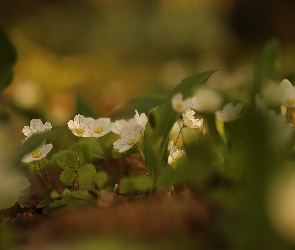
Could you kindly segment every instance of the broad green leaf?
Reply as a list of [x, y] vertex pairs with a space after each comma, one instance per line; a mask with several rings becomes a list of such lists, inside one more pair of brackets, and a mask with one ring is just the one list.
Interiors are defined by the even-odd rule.
[[67, 184], [67, 185], [71, 183], [75, 180], [76, 174], [74, 169], [66, 169], [62, 171], [60, 175], [60, 179], [63, 183]]
[[51, 198], [59, 198], [62, 196], [56, 191], [58, 190], [53, 190], [50, 194]]
[[13, 67], [15, 63], [17, 58], [17, 54], [15, 49], [11, 43], [9, 39], [3, 31], [4, 30], [0, 29], [0, 78], [0, 91], [2, 91], [11, 81], [13, 77]]
[[103, 188], [107, 182], [108, 180], [108, 176], [105, 172], [101, 171], [102, 172], [98, 172], [96, 175], [95, 179], [95, 183], [98, 188]]
[[118, 112], [117, 112], [113, 118], [118, 119], [120, 119], [128, 117], [134, 117], [135, 113], [135, 109], [136, 110], [140, 113], [148, 113], [149, 110], [162, 104], [166, 101], [168, 97], [167, 95], [159, 94], [145, 94], [147, 95], [138, 96], [128, 100], [123, 109]]
[[93, 196], [86, 190], [75, 190], [77, 191], [73, 191], [71, 194], [73, 197], [84, 200], [92, 200], [93, 198]]
[[17, 167], [23, 156], [29, 153], [35, 149], [40, 145], [47, 139], [53, 137], [59, 136], [63, 134], [71, 132], [70, 131], [70, 130], [66, 128], [54, 128], [50, 131], [39, 134], [34, 135], [22, 143], [15, 151], [12, 155], [10, 163], [12, 167]]
[[153, 184], [153, 183], [152, 179], [147, 176], [139, 176], [135, 177], [129, 177], [123, 178], [120, 182], [120, 188], [123, 192], [128, 193], [142, 192], [146, 192], [150, 190]]
[[194, 89], [198, 86], [204, 85], [213, 73], [215, 73], [219, 69], [204, 72], [197, 74], [192, 75], [182, 80], [180, 84], [176, 86], [167, 101], [163, 104], [151, 112], [150, 117], [145, 129], [144, 138], [144, 153], [147, 166], [149, 173], [152, 174], [153, 167], [160, 164], [161, 166], [165, 161], [164, 156], [167, 150], [167, 147], [171, 130], [174, 124], [181, 115], [173, 110], [171, 103], [171, 98], [177, 93], [182, 93], [185, 98], [191, 96]]
[[78, 167], [78, 157], [77, 153], [69, 151], [62, 151], [58, 154], [57, 159], [57, 163], [62, 169], [66, 169], [70, 168], [74, 169]]
[[30, 183], [25, 177], [21, 176], [12, 176], [8, 175], [4, 177], [5, 179], [0, 184], [0, 210], [3, 209], [9, 208], [11, 207], [18, 201], [20, 194], [21, 191], [27, 188], [31, 185]]
[[94, 180], [96, 175], [96, 170], [94, 166], [90, 164], [85, 164], [87, 165], [84, 165], [78, 169], [78, 179], [80, 187], [86, 189], [91, 189], [91, 186], [92, 188], [94, 184]]
[[49, 204], [49, 207], [54, 208], [63, 206], [67, 205], [70, 201], [74, 199], [73, 197], [66, 197], [65, 199], [65, 197], [61, 199], [53, 202], [54, 203]]
[[279, 52], [280, 48], [279, 43], [277, 40], [271, 40], [264, 46], [254, 65], [254, 72], [252, 94], [252, 98], [253, 100], [255, 96], [260, 90], [262, 85], [270, 81], [273, 81], [278, 80], [279, 76], [278, 67], [278, 60]]

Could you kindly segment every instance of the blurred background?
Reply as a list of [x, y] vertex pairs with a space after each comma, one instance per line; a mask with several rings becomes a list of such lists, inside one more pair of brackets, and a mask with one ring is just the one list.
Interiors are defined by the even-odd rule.
[[218, 68], [224, 68], [210, 79], [209, 84], [228, 90], [244, 88], [251, 80], [253, 63], [262, 45], [271, 38], [278, 38], [282, 46], [281, 67], [284, 76], [293, 75], [293, 67], [295, 59], [294, 43], [295, 39], [295, 17], [293, 13], [295, 2], [291, 0], [271, 0], [265, 1], [243, 0], [127, 0], [123, 1], [67, 0], [16, 0], [12, 1], [2, 0], [0, 4], [0, 24], [12, 41], [18, 53], [18, 57], [13, 82], [0, 97], [11, 106], [9, 112], [18, 114], [14, 135], [21, 135], [21, 129], [32, 118], [41, 118], [55, 125], [65, 125], [77, 112], [77, 105], [95, 116], [113, 116], [123, 107], [126, 100], [139, 95], [150, 93], [168, 94], [182, 79], [191, 74]]

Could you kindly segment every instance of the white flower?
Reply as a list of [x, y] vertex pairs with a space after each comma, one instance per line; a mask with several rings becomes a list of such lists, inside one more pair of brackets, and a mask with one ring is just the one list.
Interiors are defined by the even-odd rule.
[[45, 132], [51, 130], [52, 127], [50, 123], [48, 122], [47, 122], [43, 124], [41, 120], [39, 119], [32, 119], [30, 122], [30, 126], [24, 126], [24, 129], [23, 127], [22, 131], [26, 137], [29, 137], [35, 134], [37, 134]]
[[216, 112], [216, 116], [218, 116], [222, 121], [226, 122], [230, 122], [235, 120], [239, 118], [240, 117], [240, 113], [244, 105], [241, 103], [236, 104], [235, 107], [232, 103], [228, 103], [223, 107], [222, 111], [218, 111]]
[[261, 91], [262, 97], [262, 99], [266, 106], [274, 107], [280, 105], [280, 99], [281, 93], [280, 86], [277, 84], [271, 82], [263, 87]]
[[53, 145], [51, 144], [47, 144], [43, 143], [43, 144], [33, 151], [27, 154], [22, 158], [22, 162], [27, 163], [34, 161], [40, 160], [46, 157], [49, 152], [50, 152], [53, 147]]
[[173, 145], [173, 141], [171, 141], [170, 143], [169, 141], [168, 147], [168, 151], [169, 149], [170, 153], [168, 157], [168, 164], [175, 168], [177, 164], [177, 161], [182, 157], [186, 155], [185, 151], [183, 150], [179, 150], [176, 148], [178, 147]]
[[79, 114], [75, 116], [74, 120], [70, 120], [67, 124], [69, 128], [75, 136], [82, 137], [90, 137], [92, 136], [91, 123], [93, 122], [92, 118], [86, 118], [82, 115]]
[[146, 117], [145, 113], [142, 113], [140, 116], [137, 110], [135, 110], [136, 113], [134, 117], [136, 123], [140, 125], [144, 131], [145, 127], [145, 126], [148, 120], [147, 115]]
[[111, 130], [113, 132], [116, 134], [120, 134], [120, 133], [123, 128], [124, 127], [128, 125], [128, 122], [126, 120], [122, 119], [120, 120], [115, 121], [114, 125]]
[[115, 149], [118, 149], [120, 153], [121, 153], [130, 149], [133, 145], [137, 143], [140, 138], [142, 130], [142, 127], [138, 124], [136, 123], [134, 119], [131, 119], [126, 126], [123, 127], [120, 133], [121, 138], [114, 142], [113, 144]]
[[203, 88], [199, 88], [195, 94], [191, 99], [191, 108], [195, 110], [200, 113], [214, 113], [218, 110], [219, 110], [222, 104], [223, 100], [220, 94], [215, 90], [211, 88], [207, 87], [201, 87]]
[[186, 127], [194, 128], [198, 128], [202, 127], [203, 123], [203, 120], [201, 119], [195, 119], [194, 114], [196, 113], [193, 110], [189, 109], [187, 110], [186, 111], [186, 112], [182, 114], [184, 124], [182, 124]]
[[281, 98], [280, 99], [281, 103], [287, 107], [292, 108], [294, 108], [295, 106], [295, 89], [289, 80], [285, 79], [280, 83], [281, 94]]
[[110, 132], [115, 125], [112, 123], [110, 118], [99, 118], [96, 120], [92, 118], [87, 118], [90, 123], [90, 127], [92, 132], [92, 136], [95, 137], [101, 137], [105, 135]]
[[191, 104], [191, 100], [192, 99], [188, 98], [184, 100], [183, 101], [183, 97], [182, 93], [177, 93], [172, 97], [171, 101], [173, 109], [177, 112], [182, 113], [189, 108], [190, 108]]

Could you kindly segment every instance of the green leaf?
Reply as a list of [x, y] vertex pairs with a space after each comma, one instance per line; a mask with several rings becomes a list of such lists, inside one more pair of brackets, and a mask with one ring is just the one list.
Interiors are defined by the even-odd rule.
[[46, 198], [42, 200], [42, 202], [41, 200], [37, 206], [37, 208], [40, 208], [45, 207], [52, 203], [53, 201], [54, 203], [54, 200], [50, 198]]
[[89, 193], [87, 190], [78, 190], [74, 191], [71, 193], [73, 197], [84, 200], [88, 200], [88, 201], [93, 199], [93, 196], [90, 194]]
[[66, 169], [70, 168], [74, 169], [78, 167], [78, 157], [77, 153], [69, 151], [62, 151], [58, 154], [57, 159], [57, 163], [62, 169]]
[[[197, 86], [204, 85], [213, 73], [215, 73], [219, 69], [204, 72], [197, 74], [192, 75], [182, 80], [180, 84], [176, 86], [168, 100], [162, 105], [151, 112], [150, 117], [145, 129], [144, 138], [144, 153], [147, 166], [149, 172], [152, 176], [152, 168], [157, 165], [161, 165], [162, 166], [165, 161], [164, 157], [167, 150], [167, 147], [171, 130], [174, 124], [180, 116], [181, 114], [175, 112], [172, 107], [171, 102], [171, 98], [177, 93], [182, 93], [185, 99], [186, 98], [192, 95], [192, 92]], [[153, 121], [153, 124], [150, 122]]]
[[15, 63], [17, 58], [17, 54], [15, 49], [11, 43], [9, 39], [3, 31], [4, 30], [0, 29], [0, 78], [0, 91], [2, 91], [11, 81], [13, 77], [13, 67]]
[[63, 183], [67, 184], [67, 185], [71, 183], [75, 180], [76, 174], [74, 169], [65, 169], [67, 170], [63, 170], [60, 175], [60, 179]]
[[270, 41], [263, 47], [263, 48], [255, 63], [254, 68], [253, 84], [252, 93], [252, 99], [256, 97], [255, 96], [260, 90], [262, 85], [268, 82], [269, 81], [273, 81], [278, 80], [279, 76], [278, 67], [278, 58], [280, 49], [279, 42], [275, 39]]
[[78, 178], [80, 187], [84, 188], [85, 189], [90, 189], [93, 187], [94, 183], [94, 179], [96, 175], [96, 170], [94, 166], [90, 164], [85, 164], [87, 165], [84, 165], [78, 169]]
[[59, 136], [63, 134], [71, 132], [70, 131], [70, 130], [66, 128], [55, 128], [50, 131], [39, 134], [36, 134], [31, 137], [22, 143], [15, 151], [10, 160], [10, 165], [13, 167], [17, 167], [23, 156], [29, 153], [35, 149], [39, 146], [47, 139], [52, 137]]
[[65, 197], [61, 199], [53, 202], [54, 203], [49, 204], [49, 207], [54, 208], [63, 206], [67, 205], [70, 201], [74, 199], [73, 197], [66, 197], [65, 199]]
[[108, 176], [105, 172], [101, 171], [100, 173], [99, 171], [96, 175], [95, 179], [95, 183], [98, 188], [103, 188], [106, 184], [108, 180]]
[[50, 194], [51, 198], [60, 198], [61, 197], [59, 193], [58, 194], [57, 190], [52, 190], [52, 192]]
[[149, 110], [162, 104], [166, 101], [168, 97], [167, 95], [159, 94], [145, 94], [147, 95], [138, 96], [131, 99], [127, 101], [126, 106], [126, 108], [124, 105], [124, 109], [117, 112], [113, 118], [118, 119], [120, 119], [128, 117], [133, 117], [135, 114], [135, 110], [136, 110], [140, 113], [148, 113]]
[[142, 192], [146, 192], [150, 190], [153, 184], [153, 181], [147, 176], [138, 176], [136, 177], [131, 177], [123, 178], [120, 182], [120, 188], [123, 192], [128, 193]]

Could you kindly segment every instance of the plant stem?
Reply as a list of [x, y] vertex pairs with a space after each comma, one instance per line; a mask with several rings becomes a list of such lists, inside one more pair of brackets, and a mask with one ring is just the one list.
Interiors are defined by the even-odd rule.
[[[183, 128], [187, 127], [184, 125], [180, 128], [180, 130], [176, 139], [175, 144], [176, 145], [180, 136], [182, 133]], [[184, 144], [185, 144], [184, 140], [183, 143]]]

